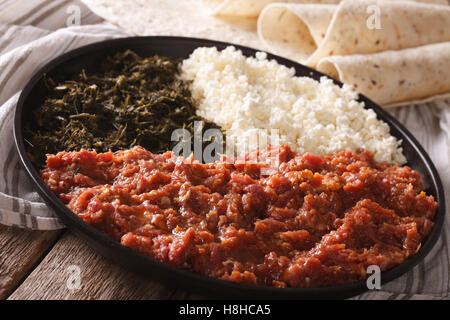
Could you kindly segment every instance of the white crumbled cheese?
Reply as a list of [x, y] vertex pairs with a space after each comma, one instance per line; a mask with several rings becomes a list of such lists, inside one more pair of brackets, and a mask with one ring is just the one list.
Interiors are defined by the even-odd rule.
[[400, 147], [401, 142], [389, 134], [389, 126], [377, 118], [375, 112], [369, 109], [364, 109], [364, 104], [356, 100], [358, 95], [350, 85], [344, 85], [342, 89], [324, 76], [319, 82], [308, 77], [295, 77], [295, 70], [279, 64], [274, 60], [268, 60], [266, 53], [258, 52], [255, 57], [245, 57], [241, 52], [230, 46], [219, 52], [216, 47], [196, 49], [189, 58], [183, 61], [181, 68], [181, 77], [186, 80], [192, 80], [192, 95], [199, 104], [197, 114], [214, 122], [226, 130], [227, 143], [233, 142], [237, 149], [248, 151], [265, 146], [256, 142], [250, 138], [259, 129], [277, 129], [279, 133], [279, 143], [286, 143], [300, 153], [309, 152], [320, 156], [329, 155], [348, 149], [355, 151], [359, 148], [364, 148], [374, 153], [375, 160], [401, 164], [407, 162]]

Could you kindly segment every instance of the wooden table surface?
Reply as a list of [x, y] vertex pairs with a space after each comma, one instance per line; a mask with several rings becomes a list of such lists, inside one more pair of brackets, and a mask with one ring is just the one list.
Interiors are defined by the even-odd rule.
[[[67, 230], [55, 231], [33, 231], [0, 225], [0, 299], [154, 299], [197, 299], [202, 297], [177, 289], [170, 288], [151, 279], [128, 271], [104, 258], [88, 246], [84, 242]], [[74, 270], [79, 270], [79, 285], [73, 286]]]
[[[67, 230], [53, 231], [34, 231], [0, 225], [0, 299], [175, 299], [200, 298], [195, 295], [165, 286], [153, 280], [130, 272], [110, 262], [94, 251], [84, 242]], [[67, 10], [72, 4], [81, 7], [81, 25], [99, 23], [103, 21], [77, 0], [0, 0], [0, 4], [9, 10], [1, 12], [2, 23], [26, 25], [31, 25], [50, 30], [55, 30], [65, 26], [67, 18]], [[73, 285], [74, 277], [79, 270], [80, 282]]]

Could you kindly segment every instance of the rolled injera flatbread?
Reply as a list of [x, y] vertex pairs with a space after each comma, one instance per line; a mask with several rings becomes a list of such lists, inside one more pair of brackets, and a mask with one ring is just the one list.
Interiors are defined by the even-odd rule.
[[[268, 5], [262, 12], [258, 21], [259, 36], [271, 50], [278, 54], [316, 68], [337, 78], [342, 81], [353, 85], [380, 104], [389, 104], [421, 99], [426, 99], [449, 90], [442, 82], [449, 80], [437, 73], [431, 74], [425, 79], [416, 78], [405, 86], [401, 78], [409, 72], [413, 73], [417, 71], [411, 64], [400, 66], [393, 64], [400, 61], [418, 59], [430, 70], [436, 70], [446, 65], [447, 52], [430, 54], [430, 50], [440, 48], [436, 46], [424, 48], [424, 56], [420, 57], [420, 51], [403, 51], [403, 49], [414, 48], [430, 44], [450, 41], [450, 7], [401, 1], [365, 0], [354, 1], [346, 0], [337, 5], [301, 5], [276, 3]], [[384, 86], [375, 79], [377, 86], [372, 84], [369, 77], [363, 77], [372, 58], [377, 58], [379, 68], [388, 74], [397, 69], [398, 81]], [[368, 6], [376, 6], [379, 10], [381, 29], [369, 29], [367, 22], [372, 13], [367, 13]], [[424, 85], [425, 81], [442, 84], [435, 87]], [[376, 55], [387, 51], [401, 51]], [[447, 45], [442, 48], [448, 50]]]
[[345, 83], [352, 85], [359, 91], [379, 104], [386, 106], [395, 106], [430, 101], [438, 97], [443, 98], [450, 97], [450, 41], [413, 48], [391, 51], [391, 50], [373, 54], [359, 54], [343, 56], [332, 56], [320, 60], [317, 69]]
[[336, 5], [324, 5], [310, 4], [300, 5], [275, 3], [266, 7], [258, 20], [258, 30], [259, 36], [263, 43], [275, 53], [303, 63], [312, 56], [324, 39], [332, 19], [337, 7]]
[[[291, 3], [304, 4], [338, 4], [343, 0], [205, 0], [203, 1], [208, 2], [214, 7], [213, 14], [221, 16], [234, 16], [257, 17], [266, 5], [275, 2]], [[447, 0], [409, 0], [412, 1], [416, 1], [426, 3], [443, 4], [448, 5]]]
[[223, 16], [236, 16], [257, 17], [266, 5], [275, 2], [277, 2], [303, 4], [337, 4], [341, 2], [341, 0], [278, 0], [280, 1], [272, 0], [227, 0], [219, 1], [215, 0], [216, 6], [213, 12], [214, 15]]
[[[315, 6], [278, 3], [268, 5], [261, 14], [258, 20], [258, 32], [262, 41], [275, 52], [296, 60], [304, 62], [311, 67], [315, 67], [321, 58], [334, 55], [346, 55], [360, 53], [373, 53], [388, 50], [395, 50], [414, 47], [432, 43], [450, 41], [450, 6], [431, 5], [408, 1], [362, 0], [345, 0], [333, 9], [328, 5], [326, 10], [320, 5]], [[368, 8], [378, 8], [379, 16], [374, 12], [368, 12]], [[375, 21], [380, 21], [378, 30]], [[323, 37], [316, 37], [319, 33]]]

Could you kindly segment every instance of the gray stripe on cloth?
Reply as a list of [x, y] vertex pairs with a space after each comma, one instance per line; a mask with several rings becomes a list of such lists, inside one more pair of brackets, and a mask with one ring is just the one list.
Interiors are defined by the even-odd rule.
[[58, 7], [67, 3], [66, 1], [62, 0], [42, 1], [34, 1], [34, 5], [32, 9], [27, 12], [27, 13], [10, 22], [13, 24], [26, 24], [33, 25], [34, 16], [38, 15], [38, 17], [48, 15], [54, 7], [58, 8]]
[[[17, 10], [18, 2], [14, 1], [10, 1], [9, 10], [0, 12], [0, 21], [11, 24], [20, 24], [20, 22], [24, 20], [35, 12], [38, 7], [42, 5], [43, 0], [39, 0], [35, 1], [30, 1], [19, 3], [23, 6], [21, 11]], [[15, 13], [14, 15], [11, 13]]]
[[[29, 24], [34, 25], [39, 25], [43, 20], [48, 18], [49, 15], [53, 14], [57, 11], [62, 8], [62, 7], [67, 8], [68, 4], [67, 1], [63, 0], [58, 4], [48, 8], [43, 12], [39, 16], [32, 19]], [[52, 5], [53, 4], [57, 3], [57, 1], [54, 1], [54, 3], [52, 1]]]
[[18, 159], [16, 159], [16, 163], [13, 170], [12, 189], [12, 193], [14, 197], [13, 200], [13, 206], [12, 210], [15, 211], [19, 212], [20, 211], [19, 196], [19, 173], [20, 165], [18, 161]]
[[11, 163], [16, 151], [14, 145], [11, 145], [9, 149], [7, 158], [6, 159], [6, 163], [3, 164], [3, 177], [5, 184], [5, 186], [4, 193], [8, 194], [9, 192], [8, 173], [9, 166]]
[[[10, 67], [5, 70], [6, 72], [1, 75], [0, 78], [0, 92], [2, 92], [8, 82], [8, 80], [11, 76], [13, 74], [16, 72], [18, 67], [30, 56], [32, 52], [31, 47], [24, 52], [24, 54], [19, 57], [13, 64], [9, 65]], [[4, 103], [5, 101], [0, 99], [0, 103]]]

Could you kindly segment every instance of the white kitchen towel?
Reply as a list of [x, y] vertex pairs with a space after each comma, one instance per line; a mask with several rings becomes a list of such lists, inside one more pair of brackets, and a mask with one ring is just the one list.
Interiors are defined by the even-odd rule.
[[[14, 144], [12, 127], [15, 108], [20, 91], [39, 64], [64, 52], [89, 43], [115, 37], [127, 36], [127, 33], [109, 25], [96, 25], [66, 28], [52, 32], [38, 28], [6, 25], [0, 27], [0, 179], [0, 223], [33, 229], [46, 230], [56, 229], [64, 227], [54, 214], [43, 202], [34, 189], [20, 166]], [[371, 291], [356, 298], [365, 299], [444, 299], [449, 297], [449, 267], [450, 253], [449, 224], [446, 218], [441, 238], [433, 250], [422, 263], [400, 278], [383, 286], [381, 291]], [[440, 102], [402, 107], [388, 110], [412, 132], [428, 152], [436, 165], [443, 181], [448, 197], [450, 188], [450, 100]], [[447, 208], [450, 208], [450, 202], [447, 196]]]

